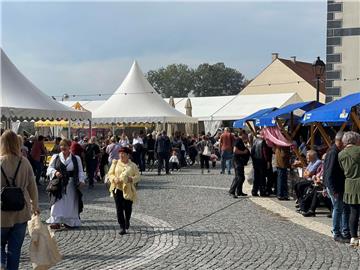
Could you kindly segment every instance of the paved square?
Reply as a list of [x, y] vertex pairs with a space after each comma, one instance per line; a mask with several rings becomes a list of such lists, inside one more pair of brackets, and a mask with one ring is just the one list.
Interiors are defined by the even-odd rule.
[[[294, 223], [288, 219], [273, 213], [254, 203], [255, 199], [245, 198], [234, 199], [226, 194], [233, 176], [221, 175], [217, 169], [208, 174], [201, 175], [200, 169], [193, 168], [175, 172], [169, 176], [158, 176], [154, 173], [148, 173], [143, 176], [138, 188], [139, 201], [134, 205], [130, 233], [124, 236], [118, 235], [119, 227], [116, 220], [115, 206], [103, 184], [97, 184], [93, 190], [84, 189], [85, 207], [82, 217], [83, 226], [79, 229], [58, 231], [56, 237], [64, 258], [54, 269], [359, 269], [360, 250], [351, 248], [344, 244], [337, 244], [329, 237]], [[21, 269], [31, 269], [28, 253], [28, 236], [22, 250]], [[43, 221], [49, 214], [46, 194], [40, 190]], [[309, 227], [313, 219], [308, 219]]]

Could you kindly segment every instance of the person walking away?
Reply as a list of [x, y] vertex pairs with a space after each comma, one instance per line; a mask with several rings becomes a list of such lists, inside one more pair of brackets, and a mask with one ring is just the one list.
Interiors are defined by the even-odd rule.
[[234, 136], [230, 131], [230, 130], [227, 126], [224, 130], [224, 133], [220, 136], [220, 140], [221, 160], [221, 174], [225, 174], [225, 166], [227, 169], [228, 174], [231, 174], [231, 163], [233, 152], [233, 148], [235, 140]]
[[257, 138], [254, 140], [253, 145], [251, 149], [251, 154], [252, 162], [254, 170], [254, 181], [252, 191], [252, 196], [258, 196], [258, 192], [260, 191], [260, 196], [266, 196], [265, 187], [265, 182], [266, 172], [267, 166], [265, 157], [266, 155], [265, 145], [265, 141], [261, 135], [259, 134]]
[[235, 143], [233, 151], [234, 153], [233, 162], [234, 166], [235, 176], [233, 180], [230, 188], [229, 193], [231, 195], [235, 198], [238, 198], [238, 196], [247, 196], [247, 194], [243, 192], [243, 184], [245, 180], [245, 176], [244, 167], [249, 159], [250, 155], [249, 151], [244, 144], [242, 139], [238, 138]]
[[120, 149], [120, 160], [113, 160], [111, 166], [109, 170], [108, 176], [110, 183], [110, 189], [109, 187], [110, 196], [114, 197], [115, 202], [116, 206], [117, 216], [118, 222], [120, 226], [120, 235], [124, 235], [130, 226], [130, 222], [132, 211], [132, 205], [136, 198], [136, 193], [135, 184], [139, 181], [140, 177], [139, 171], [137, 165], [128, 158], [132, 151], [128, 147], [124, 147]]
[[340, 165], [344, 172], [345, 178], [345, 186], [343, 199], [344, 203], [349, 204], [350, 206], [350, 213], [349, 224], [351, 237], [350, 244], [352, 246], [359, 246], [358, 230], [360, 209], [360, 136], [358, 133], [351, 131], [344, 133], [342, 140], [343, 146], [344, 144], [344, 149], [339, 153], [338, 157]]
[[133, 140], [132, 144], [133, 148], [133, 155], [132, 155], [134, 163], [138, 165], [141, 174], [143, 170], [141, 155], [142, 155], [143, 147], [143, 141], [141, 137], [136, 133], [134, 131], [133, 136]]
[[201, 172], [203, 175], [204, 171], [204, 167], [206, 168], [208, 173], [210, 173], [210, 169], [209, 164], [211, 153], [213, 147], [208, 137], [209, 136], [203, 135], [202, 140], [197, 143], [197, 147], [200, 157], [200, 162]]
[[277, 177], [277, 198], [280, 200], [289, 200], [288, 193], [288, 168], [290, 168], [290, 147], [275, 146], [275, 157], [276, 161]]
[[350, 234], [349, 223], [350, 209], [349, 205], [345, 204], [343, 201], [345, 180], [345, 176], [343, 171], [340, 166], [338, 158], [339, 153], [343, 148], [342, 138], [344, 133], [342, 132], [338, 132], [335, 137], [335, 143], [331, 147], [327, 153], [324, 162], [324, 170], [323, 177], [327, 192], [331, 200], [333, 208], [332, 211], [332, 231], [334, 240], [340, 242], [349, 241], [351, 237]]
[[165, 168], [166, 174], [169, 174], [169, 157], [171, 149], [171, 143], [169, 138], [167, 135], [165, 129], [160, 136], [156, 139], [155, 145], [155, 149], [157, 154], [158, 162], [158, 176], [159, 174], [160, 176], [164, 161], [165, 163]]
[[94, 179], [96, 170], [98, 165], [98, 161], [100, 154], [100, 148], [96, 143], [96, 138], [97, 137], [93, 136], [88, 143], [85, 148], [85, 159], [87, 175], [89, 183], [89, 187], [91, 190], [94, 186]]
[[43, 168], [42, 157], [46, 155], [47, 151], [44, 145], [44, 136], [40, 135], [39, 134], [38, 138], [34, 142], [31, 151], [31, 161], [36, 179], [36, 183], [40, 186], [40, 181], [41, 175]]
[[105, 153], [106, 152], [108, 156], [108, 161], [110, 167], [112, 163], [112, 160], [116, 159], [117, 161], [119, 158], [119, 151], [121, 147], [117, 142], [115, 135], [110, 138], [110, 143], [111, 144], [107, 145], [106, 149]]
[[15, 184], [16, 187], [21, 189], [23, 193], [22, 198], [24, 202], [22, 209], [16, 208], [11, 209], [14, 205], [12, 204], [7, 207], [6, 203], [12, 203], [9, 201], [2, 201], [1, 209], [1, 269], [15, 270], [19, 269], [19, 264], [22, 245], [26, 234], [27, 221], [31, 219], [31, 213], [38, 215], [40, 212], [38, 205], [38, 195], [37, 188], [32, 168], [28, 159], [23, 157], [20, 151], [19, 139], [13, 131], [7, 130], [0, 136], [0, 154], [1, 176], [2, 200], [5, 195], [5, 187]]
[[177, 156], [177, 152], [174, 150], [173, 149], [172, 155], [169, 160], [170, 165], [171, 169], [172, 172], [175, 168], [178, 172], [179, 168], [179, 160]]
[[71, 141], [70, 151], [72, 155], [79, 156], [81, 158], [82, 164], [83, 166], [84, 164], [84, 149], [79, 142], [79, 137], [75, 136], [72, 142]]

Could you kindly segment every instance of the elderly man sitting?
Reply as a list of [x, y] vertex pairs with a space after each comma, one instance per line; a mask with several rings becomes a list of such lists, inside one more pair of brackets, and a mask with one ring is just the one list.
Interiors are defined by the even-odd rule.
[[313, 150], [308, 150], [310, 151], [307, 151], [306, 159], [308, 164], [306, 168], [304, 168], [303, 176], [306, 180], [301, 181], [295, 184], [294, 188], [296, 195], [297, 199], [297, 203], [299, 206], [300, 202], [300, 201], [304, 194], [306, 189], [310, 186], [313, 184], [312, 177], [315, 176], [318, 168], [321, 164], [322, 162], [318, 157], [317, 153]]

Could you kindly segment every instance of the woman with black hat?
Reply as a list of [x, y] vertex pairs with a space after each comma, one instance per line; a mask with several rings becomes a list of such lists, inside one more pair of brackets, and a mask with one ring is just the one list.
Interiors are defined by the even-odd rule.
[[129, 157], [132, 151], [127, 147], [120, 148], [120, 160], [113, 160], [110, 168], [108, 174], [110, 185], [109, 191], [110, 195], [114, 197], [116, 206], [118, 222], [121, 230], [120, 233], [122, 236], [129, 229], [132, 210], [132, 204], [136, 199], [136, 191], [135, 184], [139, 181], [140, 177], [139, 170], [136, 164], [131, 161]]

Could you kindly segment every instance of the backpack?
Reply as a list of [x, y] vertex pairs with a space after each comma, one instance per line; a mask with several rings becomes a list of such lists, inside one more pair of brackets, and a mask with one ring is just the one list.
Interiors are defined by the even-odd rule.
[[6, 186], [1, 188], [1, 210], [4, 211], [20, 211], [24, 209], [25, 205], [25, 201], [24, 194], [21, 188], [16, 186], [15, 183], [16, 177], [21, 164], [21, 159], [20, 159], [13, 178], [12, 179], [12, 185], [11, 185], [7, 176], [4, 171], [2, 165], [1, 167], [1, 171], [6, 181]]
[[261, 139], [256, 139], [253, 144], [252, 148], [251, 149], [251, 156], [253, 159], [262, 160], [264, 159], [263, 152], [263, 142], [265, 142]]

